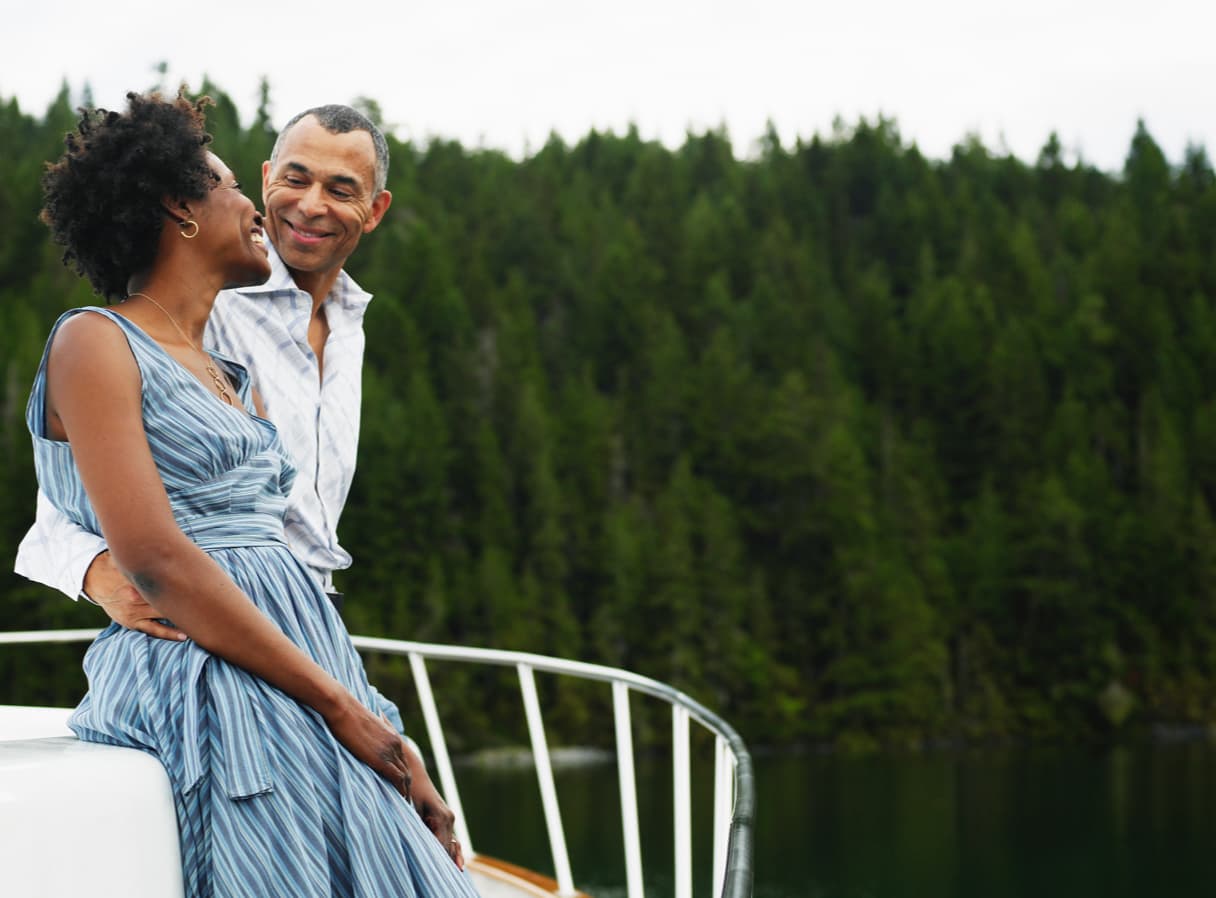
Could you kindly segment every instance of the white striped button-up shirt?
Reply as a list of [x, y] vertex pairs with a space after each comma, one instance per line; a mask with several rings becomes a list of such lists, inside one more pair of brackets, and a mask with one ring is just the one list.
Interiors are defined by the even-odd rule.
[[[312, 306], [312, 296], [297, 287], [286, 268], [271, 247], [272, 274], [264, 285], [223, 291], [218, 296], [204, 337], [207, 347], [244, 365], [298, 470], [285, 518], [287, 545], [311, 568], [324, 589], [332, 590], [332, 571], [350, 567], [352, 557], [339, 545], [336, 527], [354, 475], [360, 419], [362, 362], [364, 346], [363, 318], [371, 297], [343, 271], [323, 303], [330, 332], [324, 349], [323, 380], [307, 338]], [[105, 545], [101, 538], [74, 525], [39, 494], [37, 521], [19, 547], [15, 572], [76, 597], [88, 566]]]

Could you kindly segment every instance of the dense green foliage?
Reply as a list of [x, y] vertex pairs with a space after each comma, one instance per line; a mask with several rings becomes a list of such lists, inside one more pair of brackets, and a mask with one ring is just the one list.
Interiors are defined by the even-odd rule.
[[[1088, 738], [1127, 724], [1216, 722], [1216, 178], [1201, 148], [1173, 166], [1141, 125], [1118, 175], [1066, 160], [1052, 137], [1033, 166], [966, 141], [946, 160], [927, 160], [888, 121], [866, 122], [789, 146], [770, 132], [752, 158], [739, 159], [725, 133], [692, 134], [674, 151], [630, 134], [591, 133], [572, 147], [555, 138], [525, 160], [436, 140], [423, 147], [392, 141], [391, 213], [352, 260], [351, 273], [377, 296], [369, 311], [360, 471], [340, 531], [356, 565], [340, 577], [353, 632], [537, 651], [624, 666], [675, 684], [723, 714], [752, 743], [830, 742], [855, 747], [943, 738]], [[74, 120], [66, 90], [41, 119], [0, 104], [0, 374], [0, 544], [14, 549], [32, 516], [35, 485], [22, 409], [47, 329], [61, 309], [91, 301], [87, 287], [64, 270], [37, 219], [39, 170]], [[0, 577], [7, 628], [95, 624], [99, 615], [9, 574]], [[216, 149], [249, 185], [273, 139], [265, 109], [245, 128], [232, 103], [214, 88]], [[22, 700], [71, 696], [81, 682], [72, 663], [35, 670], [6, 655], [0, 673]], [[580, 693], [554, 695], [553, 728], [581, 727], [604, 711]], [[439, 688], [464, 697], [487, 731], [496, 715], [477, 701], [478, 681], [452, 679]], [[373, 662], [391, 694], [402, 668]]]

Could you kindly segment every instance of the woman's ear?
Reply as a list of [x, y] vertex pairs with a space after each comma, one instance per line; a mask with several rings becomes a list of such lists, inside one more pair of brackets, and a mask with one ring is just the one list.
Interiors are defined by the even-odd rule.
[[162, 208], [166, 215], [175, 222], [180, 225], [193, 218], [189, 202], [181, 198], [169, 196], [164, 196], [161, 200]]

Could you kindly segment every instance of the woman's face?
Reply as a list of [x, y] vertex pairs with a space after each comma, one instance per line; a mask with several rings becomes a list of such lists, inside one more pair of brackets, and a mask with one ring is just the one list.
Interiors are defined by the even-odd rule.
[[222, 272], [225, 288], [262, 284], [271, 272], [264, 239], [262, 217], [249, 198], [245, 196], [230, 169], [215, 154], [207, 153], [208, 161], [218, 180], [212, 190], [194, 209], [199, 228], [197, 239]]

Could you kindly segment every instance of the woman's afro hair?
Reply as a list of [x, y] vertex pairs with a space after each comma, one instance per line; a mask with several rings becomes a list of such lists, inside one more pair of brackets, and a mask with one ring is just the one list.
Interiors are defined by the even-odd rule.
[[81, 109], [77, 129], [65, 136], [66, 151], [57, 162], [48, 164], [42, 180], [44, 203], [40, 218], [49, 226], [54, 241], [65, 248], [62, 261], [90, 280], [95, 292], [111, 300], [126, 297], [128, 278], [152, 265], [166, 218], [165, 199], [201, 200], [218, 181], [208, 162], [205, 148], [212, 138], [205, 130], [204, 108], [211, 102], [207, 96], [191, 102], [181, 90], [172, 101], [157, 94], [127, 93], [127, 112]]

